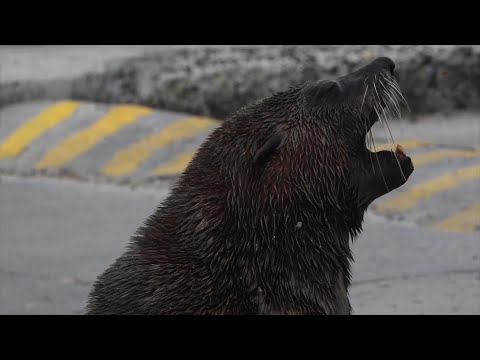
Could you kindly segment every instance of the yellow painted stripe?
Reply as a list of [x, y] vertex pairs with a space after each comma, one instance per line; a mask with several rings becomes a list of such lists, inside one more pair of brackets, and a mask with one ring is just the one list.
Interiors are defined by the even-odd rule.
[[205, 117], [193, 116], [176, 121], [158, 133], [152, 134], [125, 149], [119, 151], [109, 163], [103, 168], [103, 174], [111, 176], [121, 176], [133, 171], [138, 167], [140, 163], [149, 158], [153, 152], [181, 138], [191, 137], [199, 132], [207, 130], [219, 124], [216, 120]]
[[480, 202], [473, 203], [473, 205], [451, 217], [447, 218], [433, 226], [434, 229], [456, 232], [470, 232], [480, 227]]
[[446, 158], [455, 158], [462, 157], [466, 158], [480, 156], [480, 149], [474, 150], [466, 150], [448, 149], [443, 150], [439, 150], [421, 154], [412, 155], [411, 157], [415, 167], [423, 166], [423, 165]]
[[177, 156], [173, 159], [161, 165], [155, 169], [152, 173], [154, 175], [166, 176], [169, 175], [177, 175], [183, 172], [186, 168], [192, 159], [196, 152], [197, 151], [189, 151], [182, 153]]
[[444, 175], [411, 187], [405, 192], [389, 200], [379, 204], [375, 207], [378, 212], [387, 213], [406, 209], [415, 206], [419, 200], [428, 198], [439, 192], [444, 191], [457, 186], [469, 180], [480, 179], [480, 166], [477, 165], [460, 169], [455, 171], [450, 172]]
[[50, 106], [39, 114], [29, 120], [8, 137], [4, 142], [0, 144], [0, 159], [16, 157], [33, 141], [44, 133], [44, 132], [70, 117], [81, 103], [74, 101], [63, 101]]
[[[396, 141], [397, 144], [399, 144], [408, 152], [409, 149], [429, 146], [431, 143], [427, 141], [420, 140], [414, 139], [408, 139], [404, 140]], [[387, 150], [395, 150], [393, 144], [391, 143], [384, 143], [382, 144], [375, 144], [375, 149], [372, 144], [370, 147], [370, 151], [374, 151], [374, 150], [378, 151]]]
[[126, 106], [118, 106], [114, 108], [93, 124], [85, 129], [71, 136], [62, 142], [57, 146], [46, 153], [42, 159], [37, 163], [36, 168], [41, 169], [59, 167], [69, 162], [78, 156], [84, 153], [101, 141], [104, 138], [122, 129], [123, 127], [136, 121], [138, 117], [151, 113], [152, 109], [146, 107], [125, 105]]
[[[464, 157], [471, 157], [480, 156], [480, 149], [476, 150], [442, 150], [430, 152], [423, 154], [414, 155], [412, 158], [416, 167], [445, 158]], [[167, 175], [181, 173], [188, 163], [195, 152], [188, 152], [178, 156], [178, 157], [154, 170], [153, 174], [158, 175]], [[416, 148], [431, 145], [431, 143], [429, 142], [418, 140], [408, 140], [401, 142], [404, 146], [410, 148]], [[394, 147], [390, 144], [381, 144], [376, 147], [377, 151], [390, 149]]]

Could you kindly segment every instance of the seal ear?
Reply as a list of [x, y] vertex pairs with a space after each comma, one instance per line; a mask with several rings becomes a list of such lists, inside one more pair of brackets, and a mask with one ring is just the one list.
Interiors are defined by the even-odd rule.
[[268, 159], [281, 144], [283, 139], [283, 135], [279, 133], [276, 133], [268, 139], [265, 143], [256, 153], [253, 159], [254, 164], [258, 165], [258, 164], [262, 163]]
[[334, 98], [334, 99], [342, 94], [342, 88], [339, 82], [334, 80], [323, 80], [315, 82], [306, 88], [307, 99], [313, 104], [317, 104], [322, 101], [324, 101], [326, 97], [330, 98]]
[[341, 89], [340, 88], [340, 84], [338, 81], [334, 80], [321, 80], [323, 81], [319, 81], [315, 87], [316, 91], [316, 97], [320, 97], [332, 91]]

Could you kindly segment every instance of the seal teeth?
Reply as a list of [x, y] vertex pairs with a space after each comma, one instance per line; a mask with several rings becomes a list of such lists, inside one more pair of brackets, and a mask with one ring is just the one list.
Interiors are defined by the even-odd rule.
[[395, 151], [397, 155], [401, 158], [407, 157], [406, 156], [404, 149], [401, 145], [397, 144], [396, 149], [396, 151]]

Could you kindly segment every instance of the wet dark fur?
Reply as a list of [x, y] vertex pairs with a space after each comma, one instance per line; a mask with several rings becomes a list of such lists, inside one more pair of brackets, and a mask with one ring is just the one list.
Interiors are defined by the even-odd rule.
[[[347, 296], [351, 280], [350, 265], [352, 258], [349, 241], [361, 232], [365, 209], [373, 200], [403, 183], [391, 163], [392, 153], [380, 155], [377, 173], [382, 165], [391, 184], [388, 190], [372, 171], [372, 158], [365, 148], [365, 133], [374, 122], [369, 105], [373, 100], [367, 96], [365, 108], [361, 111], [357, 93], [365, 89], [358, 84], [358, 91], [349, 93], [341, 81], [308, 83], [271, 97], [239, 111], [213, 132], [202, 146], [167, 198], [132, 238], [128, 250], [98, 278], [90, 295], [86, 313], [93, 314], [351, 314], [351, 307]], [[410, 172], [411, 162], [404, 170]]]

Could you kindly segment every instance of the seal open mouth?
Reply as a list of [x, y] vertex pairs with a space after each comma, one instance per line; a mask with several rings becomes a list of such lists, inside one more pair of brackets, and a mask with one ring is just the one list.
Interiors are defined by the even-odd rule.
[[[400, 102], [409, 107], [402, 94], [393, 72], [395, 66], [392, 60], [385, 58], [379, 58], [370, 64], [345, 77], [341, 82], [360, 85], [361, 90], [355, 90], [354, 95], [358, 102], [363, 123], [365, 138], [365, 154], [361, 166], [363, 168], [360, 183], [359, 199], [361, 204], [366, 206], [379, 197], [399, 187], [405, 183], [414, 170], [413, 162], [401, 145], [396, 144], [388, 124], [388, 119], [396, 116], [401, 118], [400, 109]], [[386, 137], [390, 138], [395, 149], [391, 151], [376, 151], [371, 127], [378, 122], [383, 126]]]

